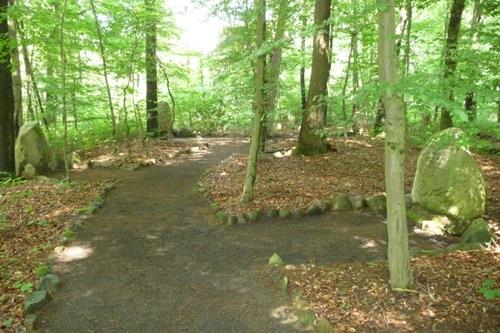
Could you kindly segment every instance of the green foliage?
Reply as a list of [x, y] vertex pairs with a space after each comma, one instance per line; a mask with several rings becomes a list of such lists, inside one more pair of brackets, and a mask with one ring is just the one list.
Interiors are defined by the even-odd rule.
[[32, 283], [31, 282], [19, 281], [14, 284], [14, 288], [18, 289], [23, 293], [30, 293], [32, 292], [34, 287]]
[[68, 239], [74, 239], [76, 237], [76, 233], [74, 231], [70, 230], [67, 230], [62, 233], [62, 236]]
[[48, 220], [42, 219], [43, 220], [32, 221], [27, 224], [30, 225], [38, 225], [36, 226], [46, 227], [50, 225], [50, 222]]
[[5, 215], [1, 212], [0, 213], [0, 231], [6, 229], [8, 225], [8, 221]]
[[37, 266], [35, 273], [36, 271], [36, 276], [39, 278], [41, 278], [49, 274], [50, 272], [50, 267], [44, 264]]
[[495, 281], [490, 279], [486, 279], [488, 280], [483, 281], [481, 288], [479, 290], [486, 300], [493, 300], [497, 298], [500, 298], [500, 288], [495, 288]]

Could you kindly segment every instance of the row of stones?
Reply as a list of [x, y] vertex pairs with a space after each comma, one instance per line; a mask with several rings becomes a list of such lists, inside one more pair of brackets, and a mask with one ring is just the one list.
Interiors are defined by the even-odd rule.
[[309, 206], [298, 208], [292, 210], [287, 208], [273, 208], [257, 209], [253, 211], [245, 213], [237, 213], [233, 214], [226, 211], [217, 203], [211, 200], [208, 191], [202, 182], [198, 182], [198, 192], [202, 193], [207, 200], [211, 201], [211, 209], [221, 224], [225, 225], [244, 224], [257, 221], [263, 218], [279, 218], [283, 219], [294, 218], [298, 218], [306, 216], [320, 215], [332, 211], [340, 211], [359, 210], [366, 208], [378, 212], [386, 212], [386, 198], [384, 194], [377, 194], [364, 198], [358, 195], [351, 196], [344, 194], [339, 194], [329, 199], [317, 200], [313, 201]]
[[270, 274], [276, 285], [277, 289], [291, 301], [292, 305], [292, 309], [295, 314], [296, 320], [295, 324], [299, 329], [307, 331], [312, 331], [316, 333], [334, 333], [334, 328], [330, 322], [326, 318], [319, 316], [311, 309], [310, 304], [301, 297], [299, 289], [292, 293], [289, 292], [288, 284], [288, 278], [286, 275], [286, 268], [288, 267], [278, 254], [275, 253], [269, 258], [268, 263], [270, 270]]
[[[52, 268], [53, 264], [56, 260], [56, 256], [52, 254], [47, 265], [48, 270], [46, 274], [37, 281], [35, 291], [28, 296], [24, 302], [24, 309], [25, 317], [24, 324], [29, 333], [37, 329], [38, 319], [36, 312], [51, 301], [53, 293], [59, 288], [61, 282], [58, 276], [54, 273]], [[62, 235], [60, 239], [61, 246], [57, 248], [55, 252], [68, 244], [70, 240], [76, 236], [76, 232], [82, 228], [83, 223], [87, 220], [88, 216], [98, 209], [101, 208], [104, 202], [104, 198], [110, 190], [114, 188], [115, 184], [111, 183], [106, 185], [101, 193], [90, 203], [88, 207], [79, 210], [78, 215], [70, 226]]]

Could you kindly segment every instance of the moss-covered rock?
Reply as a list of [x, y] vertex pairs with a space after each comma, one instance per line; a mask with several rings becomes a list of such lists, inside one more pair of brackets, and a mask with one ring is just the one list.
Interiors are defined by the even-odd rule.
[[49, 294], [46, 290], [42, 290], [38, 291], [35, 291], [28, 296], [24, 302], [24, 307], [26, 315], [27, 314], [31, 314], [38, 310], [46, 304], [51, 300], [51, 298]]
[[277, 266], [284, 266], [285, 264], [281, 257], [277, 254], [275, 253], [269, 258], [268, 263], [269, 265], [274, 267]]
[[322, 202], [318, 200], [314, 201], [308, 206], [306, 213], [308, 215], [316, 215], [321, 214], [321, 206]]
[[332, 203], [332, 210], [335, 211], [341, 211], [350, 210], [352, 207], [350, 198], [345, 194], [338, 194], [333, 198]]
[[242, 225], [247, 223], [247, 220], [244, 214], [238, 214], [237, 217], [237, 223]]
[[332, 325], [328, 320], [323, 317], [320, 317], [317, 321], [314, 330], [315, 333], [334, 333], [334, 329]]
[[480, 218], [473, 221], [460, 238], [460, 243], [479, 243], [484, 245], [489, 244], [492, 240], [492, 236], [488, 224], [484, 219]]
[[367, 197], [365, 200], [367, 207], [371, 210], [379, 212], [385, 212], [387, 208], [386, 205], [386, 196], [383, 194], [378, 194]]
[[355, 195], [350, 197], [350, 202], [353, 209], [358, 210], [364, 208], [365, 204], [365, 201], [363, 197], [358, 195]]
[[49, 146], [42, 129], [38, 123], [39, 122], [31, 122], [21, 126], [15, 145], [15, 167], [16, 175], [20, 176], [25, 171], [25, 167], [30, 164], [34, 167], [37, 173], [44, 173], [49, 167], [52, 154]]
[[222, 211], [220, 211], [216, 213], [216, 216], [220, 223], [224, 224], [227, 223], [228, 218], [227, 214], [226, 214]]
[[257, 209], [257, 210], [247, 213], [247, 217], [249, 221], [255, 222], [256, 221], [260, 218], [262, 214], [261, 210]]
[[454, 243], [447, 247], [447, 250], [450, 251], [470, 251], [483, 250], [485, 247], [480, 243]]
[[444, 235], [450, 227], [452, 223], [449, 217], [442, 215], [437, 214], [430, 212], [424, 208], [417, 204], [410, 208], [407, 212], [408, 219], [417, 225], [422, 231], [428, 235]]
[[279, 216], [279, 210], [276, 208], [267, 208], [265, 211], [266, 217], [271, 218], [275, 218]]
[[279, 217], [282, 218], [289, 218], [291, 215], [291, 213], [289, 209], [285, 208], [280, 208], [279, 213]]
[[433, 136], [419, 157], [417, 168], [412, 190], [412, 198], [414, 202], [433, 212], [451, 217], [458, 221], [469, 221], [480, 217], [484, 214], [486, 197], [484, 180], [479, 166], [469, 151], [465, 134], [460, 129], [450, 128]]

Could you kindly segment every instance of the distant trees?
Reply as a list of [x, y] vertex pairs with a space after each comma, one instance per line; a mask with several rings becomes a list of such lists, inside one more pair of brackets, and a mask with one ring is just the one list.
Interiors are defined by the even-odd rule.
[[307, 155], [312, 155], [326, 152], [327, 148], [324, 136], [317, 132], [324, 127], [325, 116], [327, 111], [326, 96], [327, 98], [327, 86], [329, 77], [330, 61], [329, 57], [330, 47], [330, 43], [329, 26], [327, 21], [330, 17], [331, 7], [331, 0], [316, 0], [315, 4], [314, 19], [314, 23], [317, 29], [314, 35], [313, 44], [313, 56], [310, 82], [306, 105], [303, 114], [297, 149], [299, 153]]
[[408, 289], [412, 284], [408, 243], [408, 237], [404, 187], [404, 160], [406, 123], [403, 100], [394, 88], [398, 81], [398, 64], [396, 55], [395, 30], [395, 17], [394, 0], [377, 0], [380, 7], [378, 21], [379, 26], [378, 41], [378, 63], [379, 79], [383, 89], [382, 96], [386, 114], [385, 167], [385, 178], [387, 198], [388, 255], [391, 286], [396, 289]]
[[8, 0], [0, 0], [0, 172], [12, 173], [15, 169], [14, 156], [15, 132], [14, 113], [15, 109], [11, 69], [11, 63], [8, 36], [9, 31], [6, 12], [8, 7]]

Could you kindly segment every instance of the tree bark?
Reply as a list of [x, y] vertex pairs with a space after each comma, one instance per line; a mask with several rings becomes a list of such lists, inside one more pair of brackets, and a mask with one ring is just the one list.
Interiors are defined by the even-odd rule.
[[157, 134], [159, 129], [157, 108], [158, 104], [158, 79], [156, 55], [157, 50], [157, 29], [155, 15], [156, 0], [145, 0], [146, 12], [146, 48], [145, 57], [146, 65], [146, 99], [147, 121], [147, 132], [151, 134]]
[[316, 0], [315, 5], [314, 23], [317, 28], [313, 42], [313, 51], [312, 68], [308, 96], [305, 110], [303, 116], [297, 149], [299, 153], [306, 155], [320, 154], [326, 152], [327, 148], [324, 136], [317, 132], [324, 128], [324, 122], [326, 110], [327, 85], [329, 77], [329, 27], [326, 21], [330, 18], [331, 6], [331, 0]]
[[[18, 41], [16, 28], [15, 23], [13, 19], [8, 19], [9, 29], [9, 37], [15, 44], [11, 51], [12, 72], [13, 90], [15, 109], [14, 124], [16, 131], [16, 137], [19, 130], [23, 123], [23, 115], [22, 92], [22, 87], [21, 66], [19, 49], [19, 45]], [[10, 0], [8, 5], [13, 6], [15, 2], [14, 0]]]
[[10, 66], [11, 62], [10, 56], [8, 38], [9, 29], [6, 15], [8, 4], [8, 0], [0, 0], [0, 89], [0, 172], [13, 173], [15, 169], [14, 149], [15, 143], [15, 134], [14, 115], [15, 107], [13, 89], [12, 75]]
[[404, 192], [404, 180], [405, 118], [403, 100], [392, 88], [398, 83], [398, 63], [396, 53], [396, 47], [394, 39], [395, 31], [395, 19], [394, 0], [377, 0], [381, 6], [378, 16], [379, 28], [378, 57], [379, 77], [384, 89], [382, 95], [386, 112], [385, 176], [387, 199], [388, 256], [390, 275], [390, 284], [393, 289], [409, 289], [412, 285], [412, 280], [408, 242], [408, 238]]
[[271, 60], [269, 72], [269, 75], [266, 82], [267, 86], [267, 92], [265, 95], [265, 105], [266, 109], [264, 115], [264, 119], [262, 123], [260, 146], [259, 149], [261, 152], [265, 152], [265, 146], [270, 126], [269, 116], [274, 113], [277, 104], [278, 96], [279, 81], [281, 70], [281, 66], [283, 49], [282, 45], [288, 18], [288, 0], [280, 0], [278, 12], [278, 16], [275, 33], [274, 42], [278, 44], [271, 52]]
[[[454, 76], [457, 65], [457, 50], [459, 35], [461, 20], [465, 4], [465, 0], [454, 0], [450, 12], [450, 19], [449, 21], [445, 48], [444, 61], [445, 68], [444, 69], [444, 77], [446, 84], [450, 87], [447, 94], [450, 101], [454, 100], [453, 92], [454, 82]], [[444, 106], [441, 111], [440, 128], [442, 130], [453, 126], [453, 121], [451, 113], [449, 109]]]
[[[261, 53], [257, 59], [255, 81], [255, 99], [254, 103], [255, 113], [250, 148], [248, 158], [243, 191], [241, 198], [241, 202], [248, 203], [252, 201], [254, 196], [254, 187], [257, 169], [257, 159], [259, 147], [261, 131], [261, 123], [263, 119], [265, 111], [264, 86], [265, 76], [265, 54]], [[257, 48], [261, 48], [265, 41], [266, 27], [265, 15], [266, 9], [266, 0], [254, 0], [257, 18], [256, 44]]]
[[42, 122], [45, 128], [49, 131], [49, 126], [41, 96], [31, 63], [31, 60], [29, 56], [28, 49], [24, 36], [24, 32], [22, 29], [22, 22], [13, 21], [16, 27], [16, 30], [21, 43], [21, 47], [24, 65], [26, 74], [30, 79], [33, 90], [37, 104], [39, 109]]
[[99, 49], [102, 61], [103, 69], [103, 74], [105, 81], [106, 88], [108, 100], [110, 115], [112, 123], [112, 135], [115, 140], [116, 137], [116, 126], [117, 128], [116, 118], [113, 105], [111, 90], [108, 77], [107, 59], [106, 56], [104, 43], [104, 39], [97, 15], [97, 13], [95, 5], [94, 0], [90, 0], [90, 2], [95, 22], [96, 30], [98, 37]]
[[[305, 33], [307, 26], [307, 15], [302, 14], [302, 25], [301, 48], [301, 52], [302, 60], [300, 70], [300, 81], [301, 103], [301, 108], [303, 114], [306, 108], [307, 98], [305, 76], [305, 60], [304, 60], [306, 52], [306, 38]], [[304, 0], [304, 8], [305, 4], [306, 0]]]
[[61, 16], [60, 31], [59, 38], [60, 36], [59, 46], [60, 48], [61, 74], [62, 102], [63, 106], [63, 112], [62, 116], [63, 124], [63, 139], [64, 143], [63, 148], [63, 156], [65, 168], [66, 176], [67, 181], [70, 179], [69, 166], [68, 156], [69, 152], [68, 147], [68, 127], [67, 114], [68, 116], [67, 107], [66, 84], [66, 61], [64, 33], [66, 12], [67, 4], [67, 0], [64, 0], [62, 10]]

